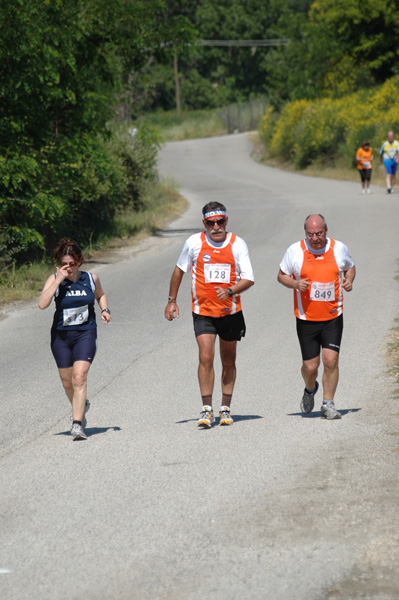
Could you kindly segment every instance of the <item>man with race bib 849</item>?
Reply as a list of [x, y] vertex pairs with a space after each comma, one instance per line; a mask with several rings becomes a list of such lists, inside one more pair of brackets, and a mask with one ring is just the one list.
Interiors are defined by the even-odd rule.
[[214, 360], [216, 336], [219, 336], [222, 367], [222, 399], [220, 411], [220, 425], [230, 425], [234, 422], [229, 411], [236, 375], [236, 344], [245, 334], [245, 324], [241, 308], [240, 294], [254, 284], [254, 277], [246, 243], [236, 235], [226, 231], [228, 218], [225, 206], [217, 202], [209, 202], [203, 209], [203, 223], [205, 231], [193, 235], [187, 239], [179, 258], [171, 279], [168, 302], [165, 311], [165, 318], [170, 321], [179, 316], [179, 310], [176, 302], [178, 292], [184, 273], [191, 271], [192, 312], [195, 335], [199, 350], [198, 376], [203, 405], [198, 427], [210, 428], [215, 421], [212, 404], [212, 398], [214, 382]]
[[300, 407], [302, 413], [310, 413], [314, 407], [314, 397], [319, 387], [317, 377], [321, 354], [324, 368], [323, 377], [323, 400], [321, 408], [321, 416], [329, 420], [340, 419], [341, 415], [335, 408], [334, 397], [338, 382], [339, 369], [338, 365], [343, 326], [343, 290], [351, 292], [356, 270], [347, 246], [341, 242], [327, 237], [327, 223], [321, 214], [314, 214], [307, 217], [304, 224], [305, 238], [289, 247], [283, 258], [278, 275], [278, 281], [285, 286], [294, 290], [294, 310], [296, 318], [297, 332], [303, 359], [301, 372], [305, 383], [305, 388]]

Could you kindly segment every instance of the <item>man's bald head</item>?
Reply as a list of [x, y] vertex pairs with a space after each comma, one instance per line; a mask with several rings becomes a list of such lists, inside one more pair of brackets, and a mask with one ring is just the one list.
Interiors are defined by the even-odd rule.
[[323, 228], [327, 231], [327, 224], [325, 219], [323, 215], [319, 214], [312, 214], [305, 218], [304, 227], [304, 228], [306, 232], [308, 226], [309, 227]]

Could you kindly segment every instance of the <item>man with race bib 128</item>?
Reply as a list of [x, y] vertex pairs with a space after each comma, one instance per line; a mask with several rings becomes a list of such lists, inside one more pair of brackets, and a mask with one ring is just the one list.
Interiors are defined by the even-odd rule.
[[307, 216], [304, 224], [305, 239], [295, 243], [288, 248], [280, 265], [278, 276], [279, 283], [294, 290], [294, 310], [296, 318], [297, 332], [303, 360], [301, 371], [305, 384], [305, 388], [300, 407], [302, 414], [310, 413], [314, 407], [314, 398], [319, 386], [317, 379], [321, 353], [324, 368], [322, 381], [323, 387], [323, 400], [321, 408], [321, 416], [329, 420], [340, 419], [342, 415], [335, 409], [334, 398], [338, 382], [339, 370], [339, 354], [343, 329], [343, 290], [351, 292], [356, 271], [352, 258], [346, 245], [327, 236], [328, 227], [324, 217], [320, 213]]
[[395, 184], [396, 172], [399, 160], [399, 142], [394, 139], [394, 133], [390, 130], [387, 135], [389, 139], [383, 143], [381, 147], [380, 154], [380, 164], [383, 160], [387, 175], [386, 176], [387, 193], [393, 193]]
[[236, 375], [236, 351], [237, 341], [244, 337], [246, 328], [241, 306], [241, 293], [254, 284], [254, 277], [247, 246], [243, 239], [227, 231], [228, 218], [225, 206], [217, 202], [209, 202], [202, 210], [205, 231], [193, 235], [186, 240], [171, 279], [168, 302], [165, 309], [165, 318], [170, 321], [179, 316], [177, 296], [184, 273], [191, 271], [192, 312], [195, 335], [199, 350], [198, 378], [202, 400], [202, 413], [197, 425], [202, 428], [210, 428], [215, 421], [212, 402], [214, 379], [214, 360], [216, 336], [219, 336], [220, 352], [222, 367], [222, 399], [220, 411], [220, 425], [231, 425], [233, 421], [230, 412], [230, 407]]

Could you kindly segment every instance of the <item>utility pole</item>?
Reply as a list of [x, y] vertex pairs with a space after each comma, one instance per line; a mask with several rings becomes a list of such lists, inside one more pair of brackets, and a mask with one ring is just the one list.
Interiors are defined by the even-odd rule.
[[178, 70], [178, 64], [177, 51], [174, 55], [174, 71], [175, 85], [176, 107], [177, 113], [179, 117], [180, 119], [181, 117], [181, 109], [180, 90], [180, 86]]

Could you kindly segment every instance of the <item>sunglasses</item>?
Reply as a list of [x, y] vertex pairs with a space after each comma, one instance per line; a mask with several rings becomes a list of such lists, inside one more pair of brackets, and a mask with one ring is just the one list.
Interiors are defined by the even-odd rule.
[[221, 226], [225, 224], [226, 223], [226, 219], [224, 218], [221, 219], [213, 221], [206, 221], [207, 225], [212, 226], [215, 224], [218, 224], [216, 225]]
[[61, 267], [65, 267], [74, 268], [79, 263], [76, 261], [72, 261], [74, 262], [64, 263], [60, 263]]

